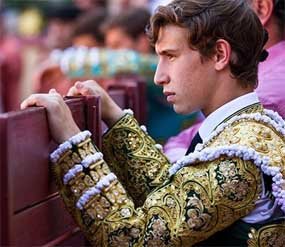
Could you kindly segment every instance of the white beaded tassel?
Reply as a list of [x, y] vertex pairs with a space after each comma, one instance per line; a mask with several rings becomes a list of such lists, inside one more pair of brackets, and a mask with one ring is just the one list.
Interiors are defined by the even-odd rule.
[[[216, 130], [212, 132], [208, 139], [204, 140], [203, 144], [201, 145], [197, 145], [195, 149], [197, 151], [201, 151], [208, 143], [222, 132], [228, 127], [234, 123], [243, 120], [253, 120], [259, 122], [265, 123], [265, 124], [269, 125], [283, 136], [285, 136], [285, 133], [284, 122], [282, 119], [281, 122], [279, 116], [276, 112], [276, 114], [272, 114], [272, 112], [270, 112], [270, 116], [259, 113], [243, 114], [239, 116], [235, 116], [228, 121], [218, 126]], [[267, 113], [269, 112], [268, 110]]]
[[92, 164], [102, 159], [103, 159], [103, 154], [100, 152], [96, 152], [95, 154], [89, 155], [83, 159], [81, 163], [83, 167], [84, 166], [86, 168], [87, 168]]
[[125, 114], [134, 115], [134, 114], [133, 110], [129, 109], [124, 109], [123, 112]]
[[61, 144], [59, 146], [55, 151], [50, 154], [50, 159], [55, 165], [58, 160], [59, 160], [63, 153], [72, 148], [72, 145], [76, 145], [81, 142], [85, 140], [91, 136], [91, 133], [88, 131], [84, 131], [75, 135], [68, 140]]
[[145, 125], [141, 125], [140, 127], [142, 131], [146, 133], [147, 135], [147, 132], [148, 134], [147, 129]]
[[117, 179], [116, 175], [113, 173], [111, 173], [101, 178], [97, 184], [93, 187], [84, 192], [83, 194], [78, 200], [76, 204], [76, 207], [81, 210], [83, 210], [84, 207], [91, 198], [92, 197], [96, 195], [101, 193], [103, 189], [108, 187], [113, 181]]
[[257, 153], [254, 149], [239, 145], [232, 145], [228, 146], [223, 146], [211, 148], [205, 148], [201, 151], [195, 151], [186, 156], [179, 160], [171, 167], [170, 166], [169, 172], [170, 176], [174, 174], [183, 167], [189, 165], [197, 163], [202, 162], [212, 161], [219, 158], [220, 156], [225, 155], [231, 158], [232, 157], [238, 157], [244, 160], [251, 160], [259, 167], [263, 164], [267, 164], [268, 166], [269, 159], [267, 156], [263, 157]]
[[285, 123], [282, 117], [276, 112], [268, 109], [264, 109], [265, 114], [275, 121], [283, 128], [285, 128]]
[[72, 168], [65, 174], [63, 178], [63, 182], [65, 185], [78, 174], [83, 171], [83, 169], [82, 165], [78, 164], [79, 165], [76, 165]]
[[59, 160], [63, 153], [64, 153], [68, 150], [72, 148], [72, 146], [69, 141], [67, 141], [63, 143], [59, 145], [59, 146], [55, 151], [50, 154], [50, 159], [54, 164]]
[[74, 145], [76, 145], [90, 137], [91, 135], [90, 131], [86, 130], [87, 131], [83, 131], [73, 136], [69, 139], [69, 142]]

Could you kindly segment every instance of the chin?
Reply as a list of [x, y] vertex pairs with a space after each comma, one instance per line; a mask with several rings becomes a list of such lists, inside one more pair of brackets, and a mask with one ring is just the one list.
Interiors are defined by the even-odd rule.
[[175, 105], [173, 107], [175, 112], [178, 114], [185, 115], [190, 114], [194, 112], [194, 110], [185, 109], [184, 107], [184, 109]]
[[184, 115], [185, 114], [187, 114], [183, 109], [178, 107], [174, 105], [173, 108], [176, 113]]

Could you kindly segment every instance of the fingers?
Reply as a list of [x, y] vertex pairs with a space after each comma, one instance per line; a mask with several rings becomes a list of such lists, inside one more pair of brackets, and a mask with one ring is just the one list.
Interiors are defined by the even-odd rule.
[[30, 96], [25, 100], [21, 103], [21, 109], [24, 109], [30, 106], [42, 106], [46, 108], [48, 121], [51, 132], [53, 138], [56, 142], [61, 143], [80, 131], [73, 119], [72, 115], [70, 110], [63, 100], [61, 96], [55, 89], [51, 89], [48, 94], [34, 94]]
[[83, 88], [83, 82], [79, 81], [77, 81], [74, 85], [75, 88], [79, 90]]
[[58, 94], [56, 90], [56, 89], [53, 88], [49, 90], [49, 94]]
[[73, 85], [75, 86], [73, 86], [68, 90], [67, 95], [68, 96], [77, 96], [82, 95], [80, 91], [80, 90], [82, 87], [82, 82], [78, 81]]
[[68, 90], [67, 95], [68, 96], [76, 96], [80, 95], [80, 92], [75, 88], [77, 87], [73, 86]]
[[61, 96], [55, 89], [51, 89], [49, 92], [49, 94], [33, 94], [31, 95], [21, 103], [20, 108], [22, 109], [26, 109], [27, 107], [34, 106], [41, 106], [46, 107], [51, 106], [55, 103], [58, 102], [63, 101]]
[[98, 93], [98, 89], [97, 88], [99, 87], [97, 83], [95, 81], [91, 80], [86, 80], [88, 81], [80, 82], [82, 81], [77, 81], [69, 90], [67, 94], [67, 96], [76, 96], [81, 95], [85, 96], [92, 95], [97, 95]]
[[39, 103], [39, 99], [38, 94], [34, 94], [30, 96], [21, 103], [20, 107], [21, 109], [25, 109], [30, 106], [37, 106]]

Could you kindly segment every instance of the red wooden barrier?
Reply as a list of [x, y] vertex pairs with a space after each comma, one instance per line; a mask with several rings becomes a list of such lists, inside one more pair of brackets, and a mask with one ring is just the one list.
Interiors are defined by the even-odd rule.
[[[48, 128], [46, 114], [44, 108], [38, 107], [22, 111], [0, 114], [0, 246], [7, 245], [24, 246], [47, 245], [45, 246], [64, 245], [75, 246], [86, 245], [84, 238], [65, 209], [63, 203], [56, 190], [50, 169], [49, 158], [49, 153], [56, 147], [51, 139]], [[68, 99], [67, 102], [71, 110], [75, 120], [81, 129], [89, 129], [93, 134], [93, 141], [100, 145], [101, 132], [100, 107], [98, 103], [98, 98], [92, 97], [84, 98]]]
[[2, 58], [0, 54], [0, 113], [4, 112], [5, 107], [4, 104], [4, 94], [3, 85], [4, 87], [3, 82], [4, 84], [3, 77], [3, 61], [4, 63], [3, 56]]

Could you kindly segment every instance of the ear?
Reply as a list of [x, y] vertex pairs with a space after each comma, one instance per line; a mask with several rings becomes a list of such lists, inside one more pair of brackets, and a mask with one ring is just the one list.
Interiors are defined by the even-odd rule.
[[253, 1], [252, 5], [253, 9], [259, 18], [263, 26], [265, 26], [271, 17], [273, 13], [274, 7], [274, 1], [272, 0], [253, 0]]
[[230, 45], [227, 41], [223, 39], [219, 39], [216, 43], [216, 53], [214, 56], [215, 65], [215, 69], [218, 71], [220, 71], [226, 68], [228, 65], [229, 64], [232, 52], [231, 46]]

